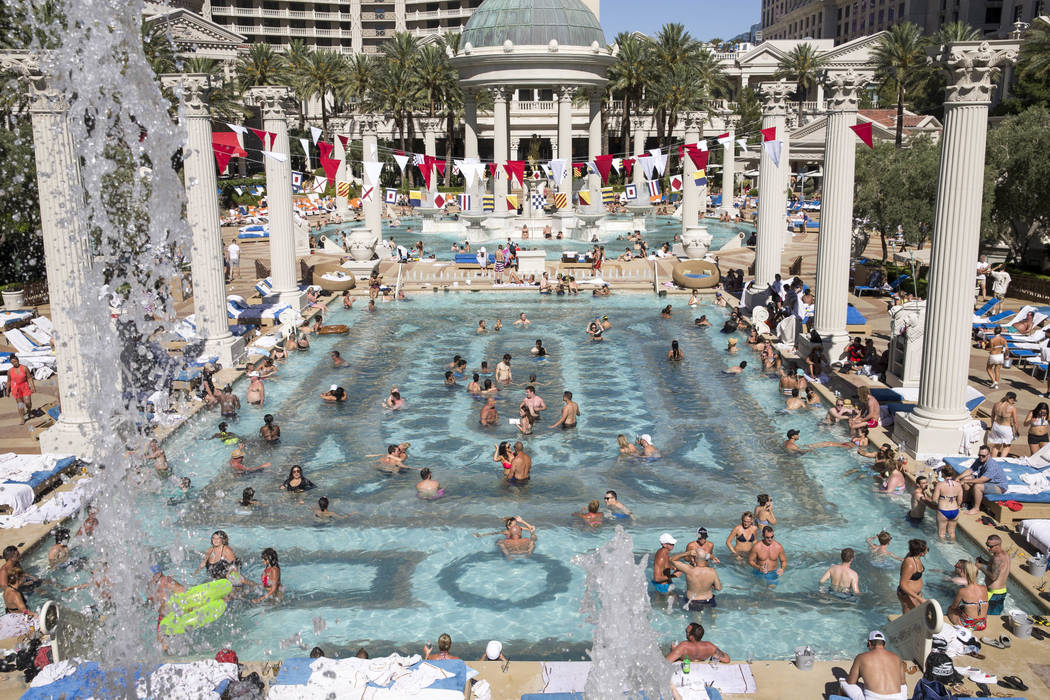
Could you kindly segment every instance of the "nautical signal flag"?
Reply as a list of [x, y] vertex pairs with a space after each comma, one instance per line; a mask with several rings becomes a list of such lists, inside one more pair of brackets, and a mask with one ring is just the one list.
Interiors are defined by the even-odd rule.
[[518, 207], [518, 195], [508, 194], [506, 198], [508, 209], [516, 210]]
[[393, 188], [386, 188], [384, 194], [384, 202], [388, 204], [396, 204], [397, 200], [397, 190]]
[[696, 170], [693, 175], [695, 184], [698, 186], [706, 187], [708, 183], [705, 170]]
[[471, 195], [464, 193], [456, 196], [457, 203], [461, 211], [467, 211], [471, 209]]
[[591, 193], [587, 190], [578, 190], [578, 196], [580, 204], [589, 206], [591, 203]]
[[483, 211], [488, 212], [494, 212], [495, 206], [495, 196], [491, 194], [482, 195], [482, 207]]
[[681, 192], [683, 187], [683, 181], [681, 177], [676, 175], [672, 177], [670, 181], [671, 191], [674, 192]]
[[439, 193], [434, 195], [434, 203], [435, 207], [439, 209], [444, 207], [447, 202], [446, 196]]
[[532, 205], [534, 209], [543, 210], [547, 204], [545, 195], [541, 193], [535, 192], [531, 194]]
[[351, 183], [347, 181], [341, 181], [337, 183], [337, 197], [348, 198], [350, 197], [350, 189]]
[[637, 186], [633, 184], [625, 186], [625, 195], [627, 200], [634, 200], [638, 198]]
[[565, 209], [568, 205], [568, 199], [566, 193], [559, 192], [554, 195], [554, 207], [557, 209]]
[[650, 200], [661, 198], [661, 194], [662, 192], [659, 180], [650, 180], [646, 182], [649, 194]]
[[411, 206], [416, 207], [421, 206], [422, 202], [422, 195], [421, 191], [409, 191], [409, 202]]
[[296, 171], [292, 171], [291, 176], [291, 183], [294, 188], [301, 188], [303, 180], [303, 173]]
[[607, 187], [602, 189], [602, 198], [603, 204], [611, 204], [616, 202], [616, 196], [613, 187]]
[[728, 144], [732, 144], [732, 138], [729, 132], [726, 132], [716, 137], [717, 142], [724, 147]]

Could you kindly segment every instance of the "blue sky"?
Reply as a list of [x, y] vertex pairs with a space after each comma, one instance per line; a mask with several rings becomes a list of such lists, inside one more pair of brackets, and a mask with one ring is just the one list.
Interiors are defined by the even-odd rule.
[[760, 18], [761, 0], [600, 0], [600, 20], [609, 42], [621, 31], [640, 31], [653, 36], [663, 24], [670, 22], [682, 23], [697, 39], [705, 40], [716, 37], [726, 39], [748, 30], [751, 24], [757, 23]]

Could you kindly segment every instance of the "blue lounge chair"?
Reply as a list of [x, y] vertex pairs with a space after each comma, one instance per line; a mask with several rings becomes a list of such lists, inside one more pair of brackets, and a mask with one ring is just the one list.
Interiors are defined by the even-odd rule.
[[980, 318], [985, 317], [999, 302], [997, 299], [993, 298], [986, 301], [985, 305], [974, 311], [974, 316]]

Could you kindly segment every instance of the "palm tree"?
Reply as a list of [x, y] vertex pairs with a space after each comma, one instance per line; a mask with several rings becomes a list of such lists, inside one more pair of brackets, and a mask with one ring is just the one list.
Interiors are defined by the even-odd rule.
[[933, 41], [935, 45], [944, 45], [967, 41], [974, 41], [982, 38], [982, 33], [965, 22], [961, 21], [955, 21], [942, 25], [934, 36]]
[[241, 121], [248, 113], [242, 103], [240, 93], [236, 86], [230, 81], [225, 80], [222, 66], [217, 60], [195, 56], [180, 61], [179, 70], [183, 73], [192, 73], [208, 75], [210, 83], [208, 94], [209, 110], [213, 118], [223, 121]]
[[783, 78], [796, 82], [799, 86], [798, 90], [799, 98], [798, 113], [800, 126], [803, 122], [803, 104], [811, 89], [816, 87], [819, 76], [828, 61], [819, 55], [814, 46], [808, 43], [804, 43], [796, 46], [787, 54], [781, 62], [775, 75], [778, 79]]
[[608, 73], [610, 90], [616, 95], [620, 95], [623, 100], [623, 111], [621, 121], [621, 136], [625, 155], [630, 155], [630, 121], [633, 108], [641, 103], [649, 73], [651, 42], [640, 39], [626, 32], [622, 32], [614, 39], [619, 48], [616, 62], [610, 67]]
[[451, 161], [455, 148], [455, 141], [457, 120], [464, 108], [464, 97], [458, 81], [458, 73], [450, 66], [449, 57], [458, 53], [461, 34], [454, 32], [447, 32], [439, 38], [439, 44], [445, 55], [444, 63], [447, 67], [445, 74], [445, 84], [443, 88], [443, 97], [445, 105], [446, 123], [446, 160], [445, 183], [446, 187], [450, 185], [452, 173]]
[[175, 55], [174, 46], [170, 38], [163, 30], [159, 23], [153, 22], [148, 22], [144, 20], [141, 25], [141, 30], [143, 50], [147, 61], [155, 75], [171, 72], [175, 70]]
[[928, 76], [926, 56], [927, 41], [922, 35], [921, 29], [913, 23], [905, 23], [893, 25], [873, 49], [872, 55], [881, 84], [894, 90], [897, 96], [897, 111], [895, 144], [898, 149], [902, 146], [904, 104], [905, 96], [914, 88], [921, 84]]
[[308, 76], [310, 72], [309, 66], [311, 59], [312, 51], [302, 39], [292, 39], [287, 50], [284, 54], [289, 66], [289, 73], [293, 91], [299, 103], [299, 130], [305, 129], [305, 124], [307, 103], [312, 93]]
[[288, 62], [284, 56], [277, 52], [268, 44], [257, 43], [250, 46], [247, 53], [237, 61], [235, 72], [240, 90], [243, 91], [252, 86], [279, 85], [287, 82], [289, 74]]
[[352, 105], [356, 108], [368, 104], [372, 97], [372, 93], [374, 77], [378, 69], [374, 58], [368, 54], [360, 53], [347, 58], [345, 72], [336, 87], [336, 93], [337, 101], [344, 106]]
[[327, 133], [328, 127], [328, 102], [329, 96], [344, 74], [346, 63], [343, 57], [340, 53], [330, 50], [318, 50], [310, 53], [303, 65], [296, 69], [296, 82], [302, 86], [300, 94], [307, 100], [313, 97], [318, 97], [321, 107], [322, 127]]
[[415, 37], [407, 32], [398, 32], [382, 45], [380, 67], [376, 82], [378, 102], [381, 108], [392, 113], [398, 131], [401, 150], [407, 151], [406, 130], [410, 138], [413, 130], [412, 117], [419, 93], [414, 66], [419, 56], [419, 46]]
[[694, 68], [682, 63], [672, 65], [661, 77], [659, 81], [655, 81], [649, 91], [652, 103], [661, 107], [667, 114], [667, 123], [662, 142], [665, 150], [670, 154], [670, 144], [680, 112], [694, 110], [702, 106], [708, 96]]
[[1020, 57], [1018, 63], [1018, 73], [1026, 79], [1040, 81], [1050, 78], [1050, 22], [1041, 17], [1033, 22], [1025, 35], [1021, 47]]
[[[682, 66], [688, 73], [695, 70], [701, 48], [701, 44], [680, 23], [667, 23], [662, 27], [657, 36], [652, 49], [652, 66], [659, 67], [659, 71], [649, 71], [650, 87], [657, 87], [659, 92], [659, 83], [666, 79], [667, 72], [677, 66]], [[656, 100], [650, 100], [657, 127], [657, 136], [660, 141], [666, 141], [670, 130], [670, 124], [674, 116], [670, 113], [668, 105]], [[683, 78], [687, 74], [679, 73]]]
[[722, 66], [718, 58], [708, 48], [703, 48], [698, 52], [695, 62], [695, 69], [700, 83], [711, 98], [729, 98], [732, 90], [732, 83]]

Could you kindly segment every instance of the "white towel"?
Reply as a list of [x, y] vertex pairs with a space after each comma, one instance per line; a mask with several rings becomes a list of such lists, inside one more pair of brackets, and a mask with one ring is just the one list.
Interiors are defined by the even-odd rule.
[[714, 685], [721, 693], [743, 694], [756, 692], [756, 684], [750, 666], [743, 664], [724, 664], [714, 665], [703, 663], [693, 663], [691, 667], [690, 679], [695, 685], [698, 681], [708, 685]]
[[8, 613], [0, 616], [0, 639], [8, 639], [21, 636], [29, 632], [34, 628], [35, 618], [22, 613]]
[[45, 666], [29, 685], [32, 687], [42, 687], [74, 673], [83, 660], [74, 658], [62, 660]]
[[591, 668], [591, 662], [543, 662], [541, 669], [541, 674], [543, 685], [543, 693], [561, 693], [584, 692], [588, 675]]
[[1023, 474], [1019, 477], [1024, 483], [1024, 485], [1014, 484], [1009, 486], [1006, 490], [1006, 494], [1025, 494], [1030, 495], [1039, 494], [1050, 490], [1050, 481], [1045, 474]]
[[189, 663], [165, 664], [159, 667], [145, 680], [139, 680], [136, 690], [139, 697], [162, 698], [169, 700], [203, 700], [221, 697], [213, 690], [224, 680], [235, 680], [239, 677], [237, 664], [223, 663], [210, 659]]
[[0, 504], [11, 506], [12, 511], [12, 515], [18, 515], [22, 513], [29, 507], [30, 507], [35, 499], [35, 494], [33, 488], [26, 484], [7, 483], [9, 484], [0, 484]]

